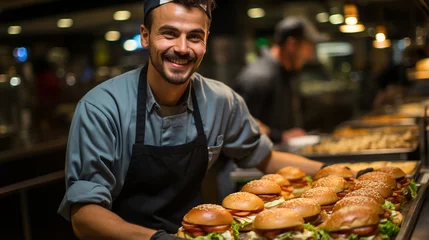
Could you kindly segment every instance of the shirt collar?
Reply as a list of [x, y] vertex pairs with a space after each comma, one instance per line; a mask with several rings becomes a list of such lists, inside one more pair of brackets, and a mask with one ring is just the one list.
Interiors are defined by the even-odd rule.
[[[150, 86], [148, 80], [147, 82], [147, 92], [146, 107], [150, 113], [154, 108], [160, 109], [160, 106], [156, 101]], [[191, 76], [191, 80], [185, 93], [186, 95], [187, 93], [187, 100], [185, 104], [186, 104], [188, 109], [191, 111], [195, 110], [193, 108], [191, 93], [189, 90], [190, 88], [191, 90], [192, 82], [192, 78]]]

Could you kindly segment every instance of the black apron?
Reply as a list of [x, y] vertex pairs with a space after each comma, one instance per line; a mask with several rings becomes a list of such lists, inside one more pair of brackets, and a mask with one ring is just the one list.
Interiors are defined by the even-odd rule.
[[184, 215], [193, 207], [202, 203], [201, 184], [207, 169], [208, 161], [208, 155], [207, 142], [194, 90], [190, 88], [194, 110], [193, 115], [198, 135], [194, 141], [182, 145], [172, 146], [153, 146], [144, 144], [145, 132], [147, 85], [147, 64], [142, 70], [139, 77], [137, 104], [136, 141], [133, 147], [131, 160], [124, 185], [118, 197], [114, 201], [112, 210], [126, 221], [156, 230], [163, 229], [170, 233], [176, 233], [181, 224]]

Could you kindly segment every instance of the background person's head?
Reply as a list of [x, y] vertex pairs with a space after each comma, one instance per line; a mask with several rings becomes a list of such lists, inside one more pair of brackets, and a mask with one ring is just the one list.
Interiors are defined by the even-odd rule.
[[300, 71], [307, 61], [313, 58], [315, 43], [326, 40], [325, 36], [321, 35], [308, 19], [301, 17], [287, 17], [276, 24], [274, 31], [274, 40], [273, 49], [276, 53], [278, 59], [285, 68], [289, 71]]
[[197, 70], [205, 54], [211, 18], [211, 10], [214, 5], [214, 0], [176, 0], [172, 1], [152, 0], [147, 0], [145, 3], [145, 22], [140, 28], [142, 46], [149, 49], [149, 66], [154, 68], [159, 75], [169, 83], [177, 85], [185, 84], [193, 73]]

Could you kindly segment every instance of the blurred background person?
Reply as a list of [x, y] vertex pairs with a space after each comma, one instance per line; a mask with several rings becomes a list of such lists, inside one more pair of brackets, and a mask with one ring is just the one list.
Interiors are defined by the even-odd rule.
[[261, 56], [254, 62], [246, 66], [239, 72], [234, 89], [243, 97], [247, 104], [252, 115], [259, 120], [261, 131], [269, 135], [274, 143], [287, 143], [288, 139], [295, 137], [306, 135], [306, 131], [298, 127], [299, 117], [299, 95], [296, 84], [297, 75], [302, 69], [305, 63], [314, 57], [314, 42], [324, 41], [324, 36], [318, 32], [311, 22], [304, 18], [300, 17], [287, 17], [276, 24], [274, 31], [274, 41], [271, 47], [262, 51]]

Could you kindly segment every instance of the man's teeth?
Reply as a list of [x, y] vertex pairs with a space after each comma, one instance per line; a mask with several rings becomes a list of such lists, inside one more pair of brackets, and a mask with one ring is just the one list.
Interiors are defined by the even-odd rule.
[[169, 61], [176, 64], [183, 65], [187, 64], [188, 62], [188, 60], [175, 59], [169, 58], [168, 59]]

